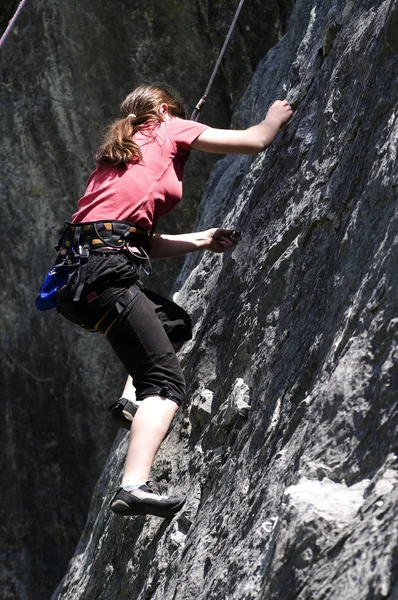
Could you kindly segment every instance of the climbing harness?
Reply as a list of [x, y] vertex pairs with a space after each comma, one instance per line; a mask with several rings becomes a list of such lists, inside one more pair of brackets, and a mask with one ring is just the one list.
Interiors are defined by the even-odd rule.
[[[100, 332], [107, 336], [107, 335], [122, 313], [132, 301], [143, 287], [142, 283], [138, 280], [126, 290], [118, 299], [101, 317], [94, 327], [90, 328], [82, 324], [78, 323], [84, 330], [91, 332]], [[96, 293], [94, 292], [87, 298], [87, 302], [89, 302], [97, 299]]]
[[9, 22], [9, 23], [6, 29], [0, 39], [0, 50], [8, 35], [12, 29], [21, 11], [27, 0], [22, 0], [19, 5], [15, 13]]
[[120, 248], [125, 247], [129, 243], [138, 243], [147, 247], [149, 240], [149, 236], [146, 231], [126, 221], [108, 220], [110, 221], [97, 221], [91, 222], [73, 223], [66, 221], [62, 230], [59, 242], [55, 248], [57, 251], [68, 250], [76, 251], [87, 246], [93, 248], [100, 248], [108, 246], [115, 248]]
[[216, 75], [221, 63], [223, 56], [228, 45], [230, 39], [238, 18], [239, 14], [244, 3], [244, 0], [240, 0], [239, 4], [236, 10], [234, 17], [219, 55], [212, 73], [205, 91], [202, 97], [196, 105], [191, 115], [190, 119], [196, 121], [197, 121], [199, 117], [201, 108], [206, 101]]
[[151, 274], [151, 267], [149, 255], [149, 233], [128, 222], [127, 221], [102, 221], [75, 223], [65, 222], [60, 238], [55, 248], [59, 253], [57, 260], [45, 277], [36, 300], [36, 306], [39, 310], [43, 311], [55, 308], [64, 303], [79, 300], [86, 280], [87, 260], [91, 250], [106, 248], [128, 251], [135, 263], [142, 267], [146, 274]]
[[85, 330], [89, 332], [100, 332], [106, 337], [121, 315], [143, 288], [142, 284], [138, 279], [138, 272], [134, 283], [119, 296], [114, 304], [104, 312], [102, 312], [99, 295], [101, 287], [96, 287], [96, 292], [95, 290], [86, 295], [85, 300], [85, 304], [90, 306], [94, 314], [98, 315], [98, 319], [95, 324], [91, 323], [90, 325], [81, 321], [78, 316], [71, 307], [70, 303], [57, 308], [57, 311], [61, 313], [63, 317]]

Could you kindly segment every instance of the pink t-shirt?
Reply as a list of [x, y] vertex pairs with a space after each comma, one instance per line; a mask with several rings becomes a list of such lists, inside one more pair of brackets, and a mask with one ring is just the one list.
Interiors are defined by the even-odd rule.
[[142, 154], [142, 161], [129, 163], [126, 169], [117, 168], [105, 162], [90, 175], [84, 196], [78, 201], [78, 209], [72, 218], [73, 222], [108, 220], [119, 220], [131, 222], [146, 230], [150, 230], [160, 217], [171, 210], [182, 198], [182, 180], [185, 162], [191, 143], [209, 126], [193, 121], [176, 118], [143, 128], [134, 135], [134, 140], [139, 144]]

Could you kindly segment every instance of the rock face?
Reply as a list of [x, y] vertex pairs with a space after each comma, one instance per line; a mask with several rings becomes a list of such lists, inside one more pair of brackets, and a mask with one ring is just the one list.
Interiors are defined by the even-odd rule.
[[262, 60], [234, 117], [235, 127], [244, 127], [261, 119], [272, 99], [286, 95], [296, 106], [295, 116], [269, 150], [256, 157], [229, 157], [217, 163], [206, 188], [196, 228], [200, 229], [216, 222], [242, 230], [242, 240], [229, 255], [190, 255], [177, 282], [178, 301], [192, 313], [196, 335], [181, 354], [188, 385], [188, 404], [178, 417], [176, 427], [164, 443], [154, 469], [154, 477], [187, 494], [187, 504], [171, 522], [151, 517], [119, 519], [108, 511], [109, 491], [117, 486], [128, 437], [119, 433], [95, 491], [87, 524], [69, 568], [52, 599], [219, 600], [398, 599], [397, 528], [398, 464], [397, 460], [398, 324], [397, 148], [398, 142], [398, 6], [394, 0], [333, 1], [297, 0], [286, 35]]
[[[53, 250], [60, 224], [73, 213], [93, 164], [92, 156], [105, 124], [116, 115], [119, 102], [138, 83], [162, 80], [178, 87], [192, 108], [203, 92], [236, 7], [227, 0], [186, 2], [149, 0], [144, 3], [119, 0], [78, 0], [38, 0], [26, 3], [0, 54], [0, 192], [2, 215], [0, 230], [2, 297], [2, 326], [0, 330], [3, 416], [0, 425], [3, 488], [0, 527], [1, 595], [3, 599], [42, 600], [49, 597], [61, 578], [74, 551], [86, 519], [93, 488], [101, 472], [116, 432], [105, 415], [107, 404], [119, 396], [125, 375], [103, 340], [80, 331], [53, 314], [40, 315], [34, 307], [34, 298], [45, 273], [56, 256]], [[265, 3], [253, 0], [245, 8], [202, 117], [219, 126], [226, 126], [259, 61], [284, 33], [292, 1], [282, 0]], [[191, 229], [200, 195], [214, 159], [197, 153], [190, 161], [185, 204], [163, 226], [164, 231]], [[160, 263], [154, 285], [168, 293], [177, 270], [167, 260], [163, 269]], [[0, 6], [0, 27], [2, 31], [20, 2], [5, 0]]]

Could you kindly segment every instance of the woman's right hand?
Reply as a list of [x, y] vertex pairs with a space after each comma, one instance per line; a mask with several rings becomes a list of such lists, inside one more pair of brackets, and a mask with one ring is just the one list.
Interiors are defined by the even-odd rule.
[[198, 150], [223, 154], [255, 154], [267, 148], [272, 142], [277, 134], [282, 124], [286, 123], [292, 116], [293, 110], [286, 100], [276, 100], [269, 109], [264, 120], [259, 123], [244, 130], [228, 130], [209, 128], [204, 131], [192, 142], [191, 147]]
[[286, 100], [276, 100], [271, 106], [268, 111], [266, 116], [265, 121], [268, 119], [278, 121], [280, 126], [289, 121], [293, 114], [293, 110], [289, 104]]

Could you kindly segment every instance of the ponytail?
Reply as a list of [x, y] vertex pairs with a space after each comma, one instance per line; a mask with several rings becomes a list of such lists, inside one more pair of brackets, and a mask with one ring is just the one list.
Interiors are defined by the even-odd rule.
[[137, 117], [128, 116], [114, 121], [108, 128], [105, 133], [102, 145], [98, 149], [95, 155], [95, 159], [98, 164], [105, 162], [109, 163], [117, 167], [125, 168], [129, 162], [142, 160], [142, 154], [140, 148], [137, 143], [133, 140], [133, 136], [140, 127], [150, 122], [160, 122], [161, 118], [157, 118], [153, 115], [145, 115], [144, 118], [137, 119]]
[[169, 115], [186, 119], [186, 112], [182, 101], [173, 90], [163, 87], [143, 85], [139, 87], [126, 97], [121, 106], [122, 117], [113, 122], [106, 131], [101, 145], [95, 155], [95, 159], [98, 164], [105, 162], [120, 168], [126, 168], [128, 163], [142, 160], [142, 154], [139, 146], [133, 139], [134, 134], [142, 127], [152, 123], [154, 126], [162, 122], [163, 118], [158, 109], [162, 103], [167, 103]]

